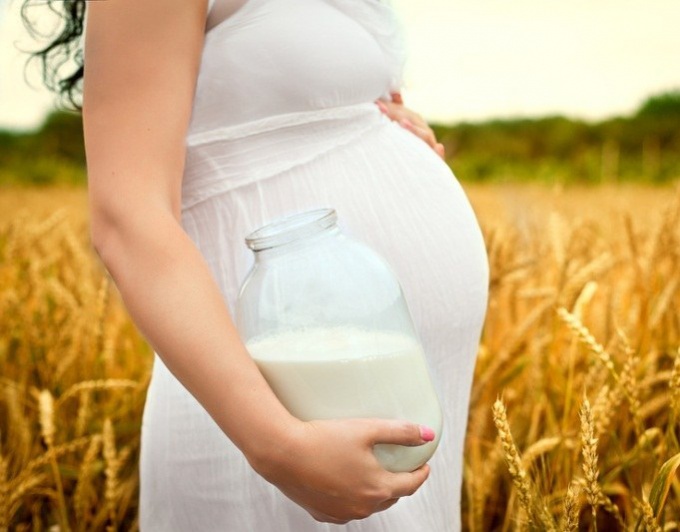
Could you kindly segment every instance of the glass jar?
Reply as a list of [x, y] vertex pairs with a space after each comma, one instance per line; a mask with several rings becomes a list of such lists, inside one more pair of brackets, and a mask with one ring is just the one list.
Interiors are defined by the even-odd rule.
[[245, 243], [254, 252], [255, 260], [240, 289], [236, 307], [236, 324], [245, 345], [274, 392], [291, 414], [302, 420], [368, 417], [406, 420], [431, 427], [435, 432], [435, 441], [416, 447], [382, 444], [374, 446], [374, 451], [381, 465], [391, 471], [411, 471], [428, 461], [438, 445], [442, 424], [440, 405], [429, 374], [425, 356], [396, 276], [384, 259], [367, 246], [344, 235], [338, 226], [336, 211], [331, 208], [322, 208], [280, 218], [248, 235]]

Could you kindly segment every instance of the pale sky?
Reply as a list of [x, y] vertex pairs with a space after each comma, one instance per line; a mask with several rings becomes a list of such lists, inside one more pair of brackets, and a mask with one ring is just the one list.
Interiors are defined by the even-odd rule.
[[[429, 121], [444, 123], [500, 117], [529, 117], [554, 114], [590, 119], [597, 119], [632, 112], [648, 94], [680, 88], [680, 0], [391, 0], [404, 27], [408, 54], [403, 95], [405, 104]], [[28, 48], [33, 46], [19, 19], [18, 10], [21, 0], [0, 0], [0, 128], [30, 128], [38, 126], [54, 98], [44, 90], [36, 90], [26, 85], [21, 75], [25, 56], [16, 50], [12, 43]], [[39, 85], [38, 68], [33, 68], [28, 77]]]

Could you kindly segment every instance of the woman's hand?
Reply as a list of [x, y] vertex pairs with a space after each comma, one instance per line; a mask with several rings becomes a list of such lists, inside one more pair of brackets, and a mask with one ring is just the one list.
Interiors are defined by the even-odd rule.
[[427, 464], [412, 472], [396, 473], [389, 472], [380, 465], [373, 452], [373, 446], [378, 443], [387, 443], [411, 446], [423, 445], [434, 438], [432, 430], [406, 421], [377, 419], [349, 419], [300, 422], [290, 430], [288, 437], [275, 452], [257, 458], [249, 457], [250, 463], [259, 474], [276, 486], [289, 498], [304, 508], [318, 521], [340, 524], [357, 519], [362, 519], [390, 507], [402, 497], [412, 495], [428, 477], [430, 469]]
[[386, 102], [382, 100], [377, 100], [375, 102], [382, 112], [392, 120], [398, 122], [401, 126], [410, 131], [422, 139], [435, 150], [440, 157], [445, 158], [445, 149], [443, 144], [437, 142], [436, 136], [425, 120], [417, 113], [405, 107], [400, 93], [392, 92], [392, 102]]

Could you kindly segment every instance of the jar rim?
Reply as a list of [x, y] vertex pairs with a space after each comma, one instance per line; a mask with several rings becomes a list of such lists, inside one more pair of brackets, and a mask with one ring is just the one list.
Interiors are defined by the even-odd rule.
[[245, 238], [246, 245], [253, 251], [261, 251], [292, 242], [335, 226], [337, 221], [337, 214], [334, 208], [326, 207], [290, 214], [276, 218], [265, 225], [248, 234]]

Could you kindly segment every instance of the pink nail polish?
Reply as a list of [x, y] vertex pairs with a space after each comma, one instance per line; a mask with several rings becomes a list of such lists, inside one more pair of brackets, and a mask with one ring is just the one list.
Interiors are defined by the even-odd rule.
[[420, 434], [423, 441], [429, 442], [434, 440], [435, 439], [435, 435], [434, 430], [428, 427], [420, 425]]
[[380, 100], [377, 100], [377, 104], [381, 111], [386, 112], [387, 110], [385, 103]]
[[408, 119], [407, 118], [403, 118], [401, 121], [401, 124], [406, 127], [410, 127], [409, 128], [413, 126], [412, 122]]

